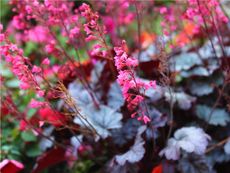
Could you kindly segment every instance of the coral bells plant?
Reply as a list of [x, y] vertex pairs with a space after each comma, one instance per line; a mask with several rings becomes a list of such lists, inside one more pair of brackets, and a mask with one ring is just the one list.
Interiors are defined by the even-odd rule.
[[0, 68], [1, 96], [1, 132], [1, 148], [0, 172], [7, 173], [29, 172], [34, 173], [44, 172], [91, 173], [161, 173], [165, 172], [170, 173], [228, 173], [230, 157], [230, 42], [229, 0], [177, 0], [173, 1], [153, 0], [144, 1], [128, 0], [91, 1], [87, 0], [9, 0], [1, 2], [0, 46], [1, 60]]
[[[116, 54], [114, 58], [115, 62], [115, 66], [117, 67], [118, 73], [118, 78], [117, 80], [119, 84], [122, 88], [122, 92], [124, 99], [128, 102], [127, 106], [130, 111], [135, 111], [131, 116], [133, 119], [137, 114], [141, 115], [136, 119], [140, 120], [143, 120], [146, 125], [150, 120], [148, 116], [148, 111], [145, 103], [144, 102], [144, 98], [143, 96], [146, 90], [151, 87], [156, 88], [156, 83], [155, 81], [151, 81], [147, 84], [139, 80], [135, 77], [135, 69], [138, 65], [138, 60], [132, 57], [128, 56], [124, 49], [126, 44], [124, 40], [122, 42], [122, 46], [120, 47], [115, 47], [114, 50]], [[138, 107], [140, 107], [140, 110], [134, 110]], [[131, 89], [133, 93], [130, 92]], [[142, 108], [145, 106], [145, 109]], [[142, 91], [143, 93], [140, 92]], [[142, 105], [143, 107], [140, 106]]]

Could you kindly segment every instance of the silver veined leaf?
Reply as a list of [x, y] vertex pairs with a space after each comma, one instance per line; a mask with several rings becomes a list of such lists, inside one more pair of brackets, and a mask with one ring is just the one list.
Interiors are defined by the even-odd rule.
[[[150, 100], [154, 102], [162, 98], [163, 96], [163, 95], [165, 88], [159, 85], [156, 85], [156, 88], [151, 87], [144, 91], [145, 90], [141, 90], [141, 93], [142, 91], [145, 95], [145, 96], [149, 97]], [[149, 84], [150, 81], [146, 79], [140, 78], [139, 77], [136, 79], [146, 84]]]
[[181, 150], [180, 149], [187, 152], [187, 153], [191, 153], [193, 152], [200, 155], [204, 154], [209, 140], [211, 139], [201, 128], [195, 127], [183, 127], [183, 128], [176, 130], [174, 134], [174, 137], [169, 139], [167, 143], [167, 145], [159, 154], [160, 156], [165, 155], [167, 159], [176, 160], [178, 160], [180, 157]]
[[202, 67], [198, 66], [200, 67], [196, 67], [188, 71], [181, 71], [180, 75], [185, 78], [187, 78], [193, 76], [209, 76], [210, 74], [208, 70], [206, 68]]
[[213, 84], [217, 85], [218, 86], [222, 84], [223, 84], [223, 78], [222, 74], [216, 73], [211, 76], [207, 78], [205, 78], [201, 80], [194, 81], [190, 81], [190, 85], [189, 83], [191, 93], [195, 95], [200, 96], [208, 95], [212, 93], [214, 89]]
[[211, 173], [213, 172], [212, 167], [207, 161], [205, 157], [203, 155], [191, 154], [186, 154], [188, 153], [184, 154], [182, 159], [179, 160], [178, 169], [183, 173]]
[[52, 147], [53, 146], [53, 142], [51, 140], [55, 140], [54, 139], [54, 137], [49, 135], [53, 134], [52, 133], [54, 129], [54, 127], [52, 126], [50, 126], [48, 127], [43, 130], [43, 134], [46, 136], [48, 136], [52, 139], [50, 140], [49, 139], [45, 138], [41, 138], [40, 143], [39, 141], [39, 146], [42, 151], [46, 151], [47, 149]]
[[147, 128], [146, 131], [146, 137], [148, 140], [152, 140], [153, 138], [155, 139], [159, 137], [160, 136], [160, 132], [159, 132], [158, 128], [163, 127], [166, 125], [167, 121], [167, 116], [166, 116], [158, 110], [152, 106], [148, 109], [150, 121], [149, 123], [151, 124], [151, 128]]
[[201, 65], [202, 63], [201, 59], [199, 57], [196, 53], [182, 53], [179, 55], [175, 56], [171, 59], [170, 60], [170, 67], [171, 71], [176, 71], [187, 70], [196, 65]]
[[207, 155], [207, 159], [210, 164], [213, 165], [217, 163], [221, 163], [230, 161], [230, 154], [228, 154], [222, 149], [224, 148], [217, 148], [211, 152]]
[[80, 83], [74, 82], [72, 83], [70, 83], [68, 87], [68, 91], [71, 96], [74, 100], [78, 107], [84, 107], [90, 103], [92, 103], [92, 99], [88, 91], [85, 89], [83, 87]]
[[115, 82], [111, 84], [110, 89], [108, 93], [108, 106], [109, 106], [114, 109], [116, 110], [120, 109], [120, 107], [124, 104], [124, 100], [121, 89], [117, 82]]
[[224, 150], [226, 154], [230, 155], [230, 138], [228, 141], [224, 146]]
[[94, 83], [94, 85], [98, 83], [102, 72], [104, 68], [106, 62], [97, 61], [95, 65], [94, 66], [93, 70], [91, 72], [91, 81], [93, 85]]
[[115, 144], [121, 146], [125, 144], [130, 140], [134, 138], [137, 132], [138, 127], [141, 125], [141, 122], [136, 119], [131, 119], [133, 118], [129, 119], [123, 124], [122, 128], [112, 130], [112, 137]]
[[191, 93], [198, 96], [202, 96], [207, 95], [213, 92], [214, 88], [208, 83], [202, 82], [193, 82], [190, 87], [190, 89]]
[[81, 145], [82, 140], [83, 136], [81, 135], [77, 135], [79, 136], [72, 136], [70, 140], [70, 142], [73, 147], [72, 155], [77, 156], [78, 152], [78, 149]]
[[183, 92], [172, 92], [171, 96], [170, 94], [167, 90], [165, 93], [165, 97], [166, 101], [170, 102], [172, 98], [172, 101], [175, 105], [175, 102], [177, 102], [179, 107], [184, 110], [187, 110], [191, 108], [192, 104], [196, 99], [196, 98], [189, 95]]
[[[121, 128], [122, 124], [121, 125], [122, 114], [117, 112], [113, 109], [105, 105], [100, 105], [100, 109], [95, 108], [93, 104], [91, 104], [81, 109], [81, 113], [93, 127], [97, 132], [103, 139], [106, 138], [111, 135], [110, 131], [108, 130], [112, 129]], [[74, 123], [81, 125], [81, 126], [90, 128], [90, 127], [86, 121], [78, 116], [74, 118]]]
[[144, 145], [145, 143], [142, 137], [141, 136], [142, 133], [146, 130], [146, 126], [141, 126], [138, 130], [138, 132], [135, 141], [134, 145], [130, 148], [130, 150], [123, 154], [119, 155], [118, 154], [115, 158], [118, 164], [120, 165], [124, 165], [126, 162], [133, 163], [140, 161], [143, 158], [145, 151]]
[[[212, 125], [215, 125], [226, 126], [229, 121], [230, 123], [230, 116], [228, 112], [223, 109], [217, 108], [212, 111], [211, 107], [204, 105], [197, 105], [196, 108], [196, 113], [198, 117], [202, 119], [208, 123]], [[210, 117], [210, 114], [211, 110], [212, 112]]]

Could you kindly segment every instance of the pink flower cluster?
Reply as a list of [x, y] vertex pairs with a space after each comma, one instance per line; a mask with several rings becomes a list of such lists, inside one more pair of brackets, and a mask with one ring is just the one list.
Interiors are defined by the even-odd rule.
[[214, 20], [219, 21], [226, 23], [228, 22], [228, 18], [225, 15], [221, 9], [220, 5], [218, 0], [209, 0], [205, 1], [199, 0], [188, 0], [188, 7], [186, 11], [186, 17], [191, 20], [195, 22], [199, 25], [205, 24], [204, 23], [204, 19], [206, 23], [210, 25], [213, 25]]
[[30, 102], [29, 107], [31, 108], [35, 108], [48, 107], [48, 104], [46, 102], [38, 101], [34, 99], [33, 98]]
[[[181, 0], [176, 0], [174, 5], [166, 6], [159, 8], [159, 13], [163, 16], [163, 20], [161, 22], [162, 30], [164, 35], [168, 37], [170, 39], [171, 43], [170, 47], [173, 48], [174, 46], [178, 46], [183, 47], [185, 43], [179, 39], [175, 37], [175, 34], [182, 34], [177, 32], [183, 29], [183, 32], [187, 35], [181, 36], [180, 35], [181, 38], [186, 37], [191, 40], [195, 34], [202, 33], [203, 29], [208, 30], [212, 28], [216, 28], [216, 30], [217, 30], [221, 22], [223, 23], [227, 23], [228, 19], [225, 15], [220, 6], [220, 4], [218, 0], [187, 0], [187, 5], [186, 9], [181, 5], [177, 5], [182, 3]], [[189, 26], [193, 26], [191, 27], [186, 27], [186, 25]], [[181, 22], [182, 19], [185, 22]], [[175, 41], [175, 44], [172, 43]], [[176, 38], [175, 40], [173, 39]]]
[[[129, 9], [132, 3], [130, 2], [132, 1], [122, 0], [118, 0], [120, 1], [115, 0], [111, 0], [106, 3], [108, 3], [105, 10], [107, 10], [105, 11], [111, 15], [108, 16], [115, 16], [117, 21], [117, 25], [126, 25], [132, 22], [135, 18], [136, 13], [129, 10]], [[122, 10], [122, 14], [121, 12]], [[120, 8], [117, 8], [118, 7]]]
[[[15, 29], [23, 30], [21, 38], [23, 38], [23, 41], [28, 41], [28, 40], [39, 43], [44, 43], [46, 52], [56, 56], [60, 55], [60, 50], [56, 47], [57, 43], [56, 36], [53, 27], [57, 27], [61, 29], [60, 30], [63, 36], [68, 38], [67, 42], [73, 43], [71, 40], [76, 38], [80, 34], [80, 29], [78, 19], [78, 10], [72, 11], [74, 3], [69, 1], [60, 1], [46, 0], [43, 2], [36, 0], [27, 0], [19, 2], [15, 0], [11, 0], [10, 3], [16, 7], [12, 9], [19, 14], [14, 16], [12, 23]], [[37, 23], [37, 26], [31, 25], [30, 19], [34, 19]], [[27, 40], [24, 39], [27, 38]]]
[[108, 1], [97, 1], [97, 3], [94, 3], [94, 7], [97, 9], [105, 9], [104, 13], [99, 17], [101, 18], [106, 28], [106, 32], [110, 35], [111, 41], [112, 42], [115, 44], [120, 42], [120, 40], [117, 36], [117, 32], [119, 29], [120, 28], [125, 27], [135, 20], [135, 18], [136, 14], [134, 10], [129, 10], [134, 7], [131, 1], [123, 0], [110, 0]]
[[80, 9], [79, 7], [82, 16], [86, 18], [87, 23], [85, 24], [84, 25], [84, 31], [86, 32], [87, 36], [85, 40], [88, 41], [94, 40], [98, 38], [95, 36], [95, 32], [100, 32], [100, 28], [98, 24], [98, 20], [99, 18], [98, 14], [93, 12], [89, 6], [90, 5], [88, 5], [84, 3], [80, 6]]
[[3, 42], [5, 38], [5, 34], [1, 32], [4, 30], [3, 29], [3, 25], [1, 23], [0, 25], [0, 42]]
[[175, 9], [171, 6], [170, 8], [164, 7], [162, 7], [158, 10], [160, 10], [160, 14], [164, 15], [163, 21], [161, 23], [161, 27], [162, 25], [164, 35], [169, 36], [171, 32], [177, 31], [176, 30], [178, 27], [176, 23], [175, 13]]
[[104, 25], [102, 24], [99, 25], [98, 20], [99, 20], [99, 16], [97, 13], [93, 12], [89, 5], [83, 3], [80, 7], [79, 9], [81, 13], [81, 17], [82, 16], [86, 19], [86, 23], [82, 26], [84, 26], [84, 30], [88, 36], [84, 39], [88, 42], [89, 41], [95, 40], [99, 42], [95, 44], [94, 43], [91, 53], [92, 56], [96, 55], [102, 57], [106, 57], [108, 49], [107, 44], [105, 41], [105, 35], [107, 32]]
[[52, 38], [49, 33], [49, 31], [46, 27], [42, 26], [35, 26], [35, 27], [30, 29], [30, 30], [24, 32], [25, 34], [25, 38], [26, 38], [25, 42], [26, 41], [29, 40], [34, 42], [41, 43], [47, 42], [47, 41], [52, 39]]
[[[43, 97], [44, 96], [44, 92], [40, 87], [36, 79], [36, 75], [40, 74], [42, 70], [40, 67], [34, 65], [34, 66], [31, 65], [27, 57], [24, 57], [23, 52], [23, 50], [19, 48], [14, 44], [8, 41], [5, 35], [6, 34], [1, 34], [2, 39], [1, 40], [2, 44], [0, 48], [1, 55], [5, 58], [5, 60], [11, 64], [12, 71], [19, 80], [20, 82], [20, 88], [24, 90], [32, 89], [36, 91], [36, 92], [39, 97]], [[48, 65], [50, 61], [46, 58], [42, 63], [44, 65]], [[3, 25], [0, 25], [1, 29]], [[31, 66], [32, 70], [30, 69], [30, 65]]]
[[37, 92], [39, 96], [43, 96], [44, 94], [44, 93], [40, 88], [37, 83], [34, 76], [31, 72], [26, 64], [25, 64], [27, 60], [24, 56], [23, 58], [23, 52], [21, 49], [17, 48], [17, 46], [11, 43], [9, 44], [8, 44], [1, 46], [1, 52], [3, 56], [5, 56], [6, 61], [11, 63], [13, 73], [17, 76], [20, 81], [20, 88], [26, 90], [32, 87], [35, 87]]
[[115, 47], [114, 50], [116, 54], [115, 58], [114, 56], [115, 61], [115, 65], [117, 68], [119, 74], [117, 80], [119, 84], [122, 88], [122, 92], [124, 97], [127, 102], [127, 106], [129, 110], [133, 112], [134, 111], [131, 116], [133, 118], [137, 115], [139, 115], [137, 119], [143, 121], [145, 122], [143, 123], [148, 123], [150, 120], [147, 114], [148, 110], [147, 111], [147, 107], [143, 106], [145, 104], [144, 101], [144, 92], [151, 87], [155, 88], [156, 86], [156, 82], [152, 81], [147, 84], [141, 81], [135, 77], [135, 69], [138, 65], [138, 61], [134, 58], [127, 55], [124, 48], [126, 43], [124, 42], [126, 41], [122, 41], [122, 46], [120, 47]]

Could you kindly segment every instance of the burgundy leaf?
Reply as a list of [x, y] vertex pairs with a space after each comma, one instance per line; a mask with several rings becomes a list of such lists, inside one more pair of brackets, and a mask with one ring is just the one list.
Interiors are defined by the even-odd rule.
[[66, 160], [65, 154], [65, 150], [64, 149], [60, 147], [55, 147], [57, 148], [53, 148], [53, 149], [48, 151], [42, 155], [38, 158], [36, 163], [31, 173], [38, 173], [47, 168], [51, 166], [53, 166], [57, 164]]

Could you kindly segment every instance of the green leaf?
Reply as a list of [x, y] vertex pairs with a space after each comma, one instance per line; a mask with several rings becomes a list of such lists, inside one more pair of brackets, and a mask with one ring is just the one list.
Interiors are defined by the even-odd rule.
[[36, 141], [36, 136], [30, 131], [24, 131], [26, 132], [22, 132], [21, 135], [22, 139], [27, 142], [31, 142]]
[[196, 107], [196, 112], [197, 116], [205, 121], [209, 124], [214, 125], [226, 126], [229, 121], [230, 123], [230, 116], [228, 112], [227, 112], [223, 109], [218, 108], [214, 109], [210, 117], [210, 113], [212, 110], [212, 108], [205, 105], [199, 105], [197, 106]]
[[27, 112], [27, 117], [30, 118], [38, 111], [35, 109], [29, 109]]
[[30, 157], [35, 157], [41, 154], [42, 153], [37, 144], [31, 144], [27, 146], [26, 149], [26, 155]]
[[13, 154], [9, 154], [8, 156], [7, 154], [7, 159], [14, 160], [20, 160], [20, 157], [17, 155]]
[[13, 139], [17, 138], [18, 134], [19, 136], [19, 132], [18, 128], [14, 128], [11, 133]]
[[11, 71], [9, 71], [11, 70], [2, 66], [4, 65], [0, 65], [0, 69], [1, 73], [2, 76], [8, 78], [13, 77], [13, 75]]
[[18, 88], [19, 87], [19, 83], [20, 83], [18, 79], [12, 79], [6, 82], [6, 86], [12, 88]]
[[4, 152], [9, 152], [11, 150], [12, 146], [10, 145], [3, 145], [2, 147], [1, 145], [1, 150], [6, 151]]
[[12, 154], [20, 156], [21, 154], [17, 149], [13, 149], [10, 151], [11, 153]]
[[37, 49], [37, 44], [32, 42], [27, 42], [27, 44], [26, 44], [24, 52], [27, 57], [31, 52], [32, 52]]

